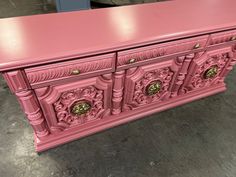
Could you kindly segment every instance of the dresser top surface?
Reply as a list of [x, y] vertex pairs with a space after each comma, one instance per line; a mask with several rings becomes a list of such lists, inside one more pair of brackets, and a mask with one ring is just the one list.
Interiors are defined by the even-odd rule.
[[175, 0], [170, 1], [155, 3], [126, 6], [110, 8], [61, 13], [47, 14], [0, 19], [0, 71], [58, 61], [73, 57], [81, 57], [125, 49], [133, 47], [171, 40], [196, 35], [228, 29], [236, 28], [236, 14], [235, 10], [236, 4], [236, 0]]

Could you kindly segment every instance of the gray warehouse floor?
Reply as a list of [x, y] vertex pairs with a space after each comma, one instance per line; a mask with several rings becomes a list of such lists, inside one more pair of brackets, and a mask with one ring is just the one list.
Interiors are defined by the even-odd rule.
[[[0, 177], [108, 177], [236, 177], [236, 69], [229, 76], [226, 81], [228, 85], [228, 90], [224, 93], [213, 96], [157, 114], [147, 117], [143, 119], [96, 134], [47, 151], [39, 155], [34, 151], [32, 131], [25, 118], [16, 100], [15, 96], [11, 94], [8, 88], [2, 78], [0, 80]], [[43, 10], [41, 0], [0, 0], [0, 18], [4, 17], [35, 14], [51, 12], [55, 11], [54, 6], [48, 6], [47, 11]]]

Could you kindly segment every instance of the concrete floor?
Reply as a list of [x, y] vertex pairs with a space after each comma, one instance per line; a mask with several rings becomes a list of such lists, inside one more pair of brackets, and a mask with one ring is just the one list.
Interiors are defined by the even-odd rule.
[[[236, 177], [236, 98], [236, 69], [229, 76], [226, 81], [228, 85], [228, 91], [224, 93], [213, 96], [182, 106], [157, 114], [149, 116], [144, 119], [111, 129], [70, 143], [47, 151], [39, 155], [34, 151], [33, 142], [32, 129], [28, 124], [14, 96], [10, 92], [4, 81], [0, 78], [0, 170], [0, 176], [5, 177], [111, 177]], [[16, 0], [0, 0], [0, 17], [15, 16], [50, 12], [54, 12], [55, 8], [50, 5], [47, 11], [43, 10], [41, 0], [21, 0], [20, 2]]]

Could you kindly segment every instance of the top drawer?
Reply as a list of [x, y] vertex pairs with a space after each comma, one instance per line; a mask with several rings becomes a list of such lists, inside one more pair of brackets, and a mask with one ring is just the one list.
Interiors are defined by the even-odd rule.
[[223, 32], [212, 34], [211, 36], [210, 43], [208, 44], [213, 45], [222, 44], [231, 42], [235, 41], [236, 43], [236, 30], [233, 30], [229, 31]]
[[131, 66], [135, 63], [141, 63], [145, 61], [157, 58], [180, 53], [202, 49], [206, 46], [208, 39], [208, 35], [204, 35], [204, 36], [197, 37], [169, 42], [140, 48], [134, 49], [118, 52], [118, 56], [117, 67], [120, 68], [126, 68]]
[[62, 79], [75, 78], [83, 78], [114, 71], [115, 69], [115, 54], [113, 53], [109, 54], [92, 57], [85, 58], [81, 59], [77, 59], [70, 61], [62, 62], [35, 67], [25, 69], [26, 74], [29, 81], [29, 82], [32, 86], [35, 85], [41, 84], [53, 81], [57, 81]]

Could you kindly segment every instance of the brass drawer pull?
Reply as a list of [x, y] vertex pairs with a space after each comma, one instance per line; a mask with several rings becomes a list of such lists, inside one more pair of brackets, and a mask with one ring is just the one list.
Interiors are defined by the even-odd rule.
[[71, 74], [74, 75], [79, 75], [80, 74], [80, 70], [78, 69], [74, 70], [73, 70]]
[[194, 49], [199, 49], [201, 46], [198, 42], [194, 47]]
[[136, 59], [133, 58], [129, 60], [128, 63], [131, 64], [136, 62]]
[[232, 36], [234, 37], [231, 37], [230, 41], [232, 41], [236, 40], [236, 36]]
[[80, 103], [76, 103], [72, 108], [71, 112], [76, 115], [81, 115], [86, 113], [91, 109], [91, 105], [89, 103], [85, 102], [78, 102]]
[[157, 81], [158, 82], [154, 82], [150, 84], [149, 84], [146, 90], [147, 95], [151, 96], [152, 95], [156, 94], [156, 93], [160, 92], [162, 85], [161, 87], [161, 82]]
[[211, 67], [205, 71], [204, 76], [205, 79], [214, 78], [218, 73], [218, 66], [213, 66]]

